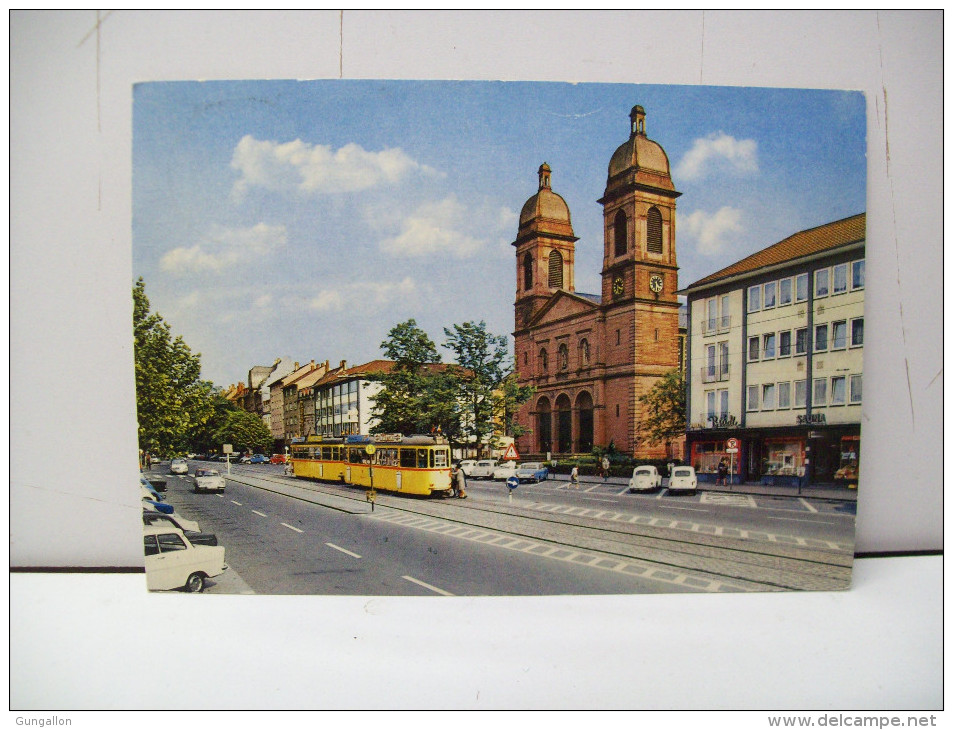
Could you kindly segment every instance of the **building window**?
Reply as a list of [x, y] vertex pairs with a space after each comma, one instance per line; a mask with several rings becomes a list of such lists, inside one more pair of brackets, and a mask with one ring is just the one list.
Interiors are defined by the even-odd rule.
[[649, 209], [647, 216], [647, 248], [648, 252], [660, 254], [663, 252], [662, 239], [662, 217], [659, 211], [655, 206]]
[[858, 347], [863, 345], [863, 325], [864, 321], [862, 317], [851, 321], [851, 347]]
[[748, 301], [747, 312], [756, 312], [761, 310], [761, 286], [754, 286], [748, 288]]
[[778, 304], [781, 306], [791, 304], [793, 295], [792, 290], [792, 280], [788, 278], [780, 281], [779, 284], [779, 299]]
[[851, 269], [852, 289], [863, 289], [865, 285], [865, 260], [861, 260], [852, 262]]
[[748, 338], [748, 361], [755, 361], [759, 360], [759, 352], [760, 338], [756, 336]]
[[800, 328], [795, 331], [795, 355], [801, 355], [806, 354], [808, 341], [807, 339], [808, 333], [807, 328]]
[[822, 269], [815, 272], [815, 297], [821, 297], [828, 296], [830, 285], [830, 273], [829, 269]]
[[620, 408], [619, 404], [616, 404], [615, 411], [616, 418], [617, 417], [619, 417], [620, 413]]
[[560, 370], [564, 370], [568, 369], [569, 361], [568, 346], [564, 343], [559, 345], [558, 352], [558, 366]]
[[773, 410], [775, 406], [775, 384], [766, 384], [762, 386], [762, 399], [761, 410]]
[[759, 410], [759, 386], [755, 385], [750, 385], [747, 389], [747, 403], [746, 405], [747, 411], [755, 411]]
[[786, 409], [790, 408], [790, 382], [782, 382], [777, 384], [777, 397], [778, 401], [777, 404], [778, 409]]
[[828, 344], [828, 325], [826, 324], [815, 326], [815, 336], [814, 351], [823, 351], [827, 350]]
[[621, 344], [620, 337], [620, 330], [617, 329], [615, 332], [616, 338], [616, 345], [620, 345]]
[[706, 418], [711, 419], [717, 416], [716, 409], [716, 393], [713, 391], [706, 391]]
[[718, 309], [717, 311], [718, 302], [717, 298], [712, 298], [707, 300], [706, 304], [707, 314], [707, 320], [703, 329], [704, 333], [714, 333], [717, 329], [717, 319]]
[[800, 380], [798, 381], [794, 381], [795, 391], [794, 406], [797, 408], [802, 408], [806, 406], [806, 380]]
[[768, 333], [763, 336], [764, 343], [762, 359], [773, 359], [776, 353], [775, 349], [776, 343], [776, 335], [773, 333]]
[[795, 279], [795, 301], [798, 302], [806, 301], [808, 297], [808, 273], [798, 275]]
[[847, 292], [847, 264], [841, 264], [833, 267], [833, 293], [836, 294]]
[[818, 378], [813, 380], [813, 397], [812, 401], [814, 406], [818, 407], [827, 405], [827, 382], [826, 378]]
[[527, 366], [528, 364], [528, 354], [527, 352], [523, 352], [524, 356], [523, 360], [524, 362], [524, 366]]
[[587, 339], [582, 339], [579, 345], [579, 359], [581, 367], [588, 367], [590, 363], [590, 347]]
[[540, 368], [542, 372], [548, 371], [548, 355], [546, 349], [540, 349], [539, 356]]
[[852, 375], [850, 378], [850, 403], [854, 404], [862, 402], [862, 375]]
[[779, 333], [779, 346], [778, 357], [787, 357], [791, 355], [791, 331], [783, 331]]
[[770, 308], [774, 308], [776, 304], [776, 292], [777, 286], [775, 282], [764, 283], [763, 290], [763, 306], [765, 309]]
[[836, 376], [831, 378], [831, 397], [830, 404], [833, 406], [846, 404], [846, 376]]
[[832, 349], [845, 349], [847, 342], [847, 325], [846, 321], [838, 321], [832, 323], [832, 340], [831, 345]]
[[728, 377], [729, 369], [729, 353], [728, 342], [722, 342], [718, 345], [719, 349], [720, 379], [724, 380]]
[[523, 273], [524, 289], [529, 290], [533, 287], [533, 260], [531, 254], [527, 253], [523, 259]]
[[614, 221], [614, 255], [617, 257], [625, 255], [627, 251], [627, 242], [628, 238], [627, 231], [627, 217], [623, 211], [619, 210], [615, 216]]
[[720, 404], [720, 409], [719, 416], [728, 416], [728, 389], [723, 389], [718, 391], [719, 398]]
[[561, 255], [558, 251], [552, 251], [549, 256], [548, 265], [549, 283], [548, 281], [549, 288], [562, 288], [563, 284], [563, 259]]

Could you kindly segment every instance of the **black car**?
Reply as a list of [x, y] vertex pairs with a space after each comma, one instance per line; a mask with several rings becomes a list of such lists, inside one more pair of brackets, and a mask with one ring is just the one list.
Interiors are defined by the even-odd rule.
[[156, 512], [149, 512], [143, 511], [143, 521], [144, 525], [170, 525], [181, 530], [193, 545], [217, 546], [218, 544], [216, 535], [211, 533], [205, 533], [186, 530], [179, 524], [173, 515], [168, 515]]

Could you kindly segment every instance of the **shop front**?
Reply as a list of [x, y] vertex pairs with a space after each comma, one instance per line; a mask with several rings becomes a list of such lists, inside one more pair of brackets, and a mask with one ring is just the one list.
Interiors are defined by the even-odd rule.
[[690, 459], [689, 464], [694, 466], [699, 483], [715, 483], [719, 478], [719, 465], [724, 464], [728, 471], [728, 482], [737, 484], [741, 482], [742, 469], [741, 448], [737, 448], [737, 453], [728, 452], [728, 437], [721, 437], [716, 440], [693, 441], [690, 445]]

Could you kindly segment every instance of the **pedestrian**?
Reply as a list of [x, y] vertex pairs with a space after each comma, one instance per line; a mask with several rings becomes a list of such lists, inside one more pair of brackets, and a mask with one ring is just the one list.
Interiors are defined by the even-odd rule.
[[145, 457], [145, 461], [146, 469], [147, 471], [151, 469], [151, 454], [148, 452], [146, 452]]
[[717, 469], [717, 478], [715, 484], [727, 485], [728, 468], [728, 464], [725, 458], [722, 458], [719, 463]]
[[466, 476], [462, 468], [458, 465], [455, 472], [454, 477], [456, 497], [463, 499], [467, 499], [466, 488]]
[[571, 471], [570, 477], [571, 485], [574, 488], [579, 489], [579, 479], [578, 466], [574, 465]]
[[607, 456], [604, 456], [601, 463], [604, 481], [607, 481], [609, 474], [610, 466], [610, 462]]

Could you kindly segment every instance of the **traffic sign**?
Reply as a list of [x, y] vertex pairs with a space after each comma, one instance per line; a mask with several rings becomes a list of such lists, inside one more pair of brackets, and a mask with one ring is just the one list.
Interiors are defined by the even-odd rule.
[[518, 460], [519, 456], [515, 448], [515, 444], [511, 443], [507, 448], [501, 458], [503, 460]]
[[735, 438], [729, 438], [726, 443], [727, 449], [731, 454], [733, 452], [730, 450], [735, 450], [736, 454], [739, 444], [738, 440]]
[[738, 453], [739, 449], [737, 448], [732, 448], [730, 447], [726, 449], [726, 453], [733, 454]]
[[509, 489], [512, 490], [516, 489], [519, 485], [519, 480], [516, 476], [512, 476], [507, 479], [506, 484]]

